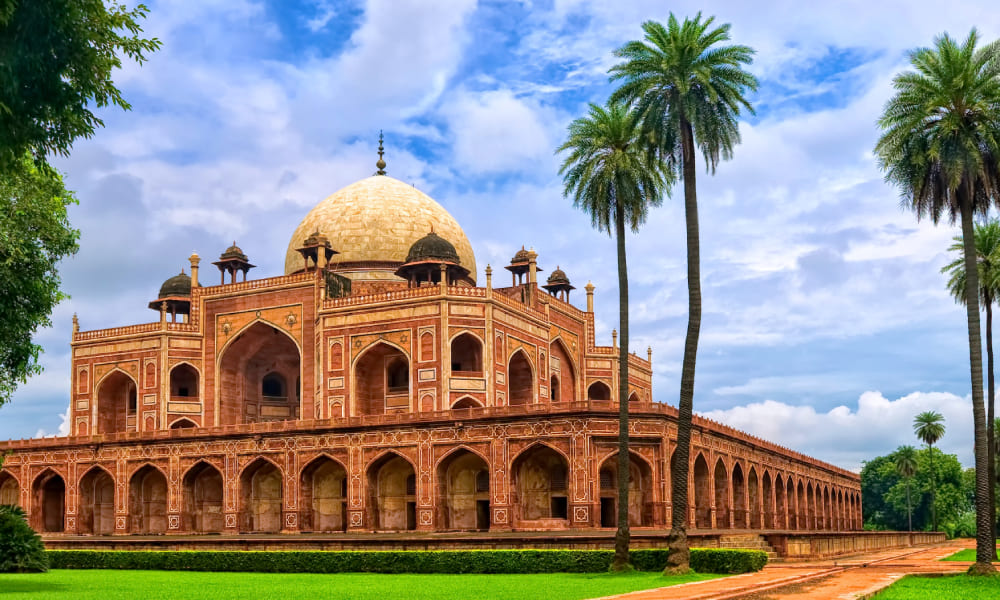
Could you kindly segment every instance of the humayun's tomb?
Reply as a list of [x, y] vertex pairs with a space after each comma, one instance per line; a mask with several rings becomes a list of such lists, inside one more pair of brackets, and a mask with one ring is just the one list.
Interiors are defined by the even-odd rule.
[[[378, 174], [345, 187], [313, 208], [290, 237], [283, 275], [252, 280], [250, 258], [234, 243], [214, 263], [222, 277], [212, 282], [192, 254], [189, 273], [169, 277], [149, 305], [158, 314], [155, 322], [84, 332], [73, 317], [71, 435], [0, 443], [0, 452], [10, 450], [0, 474], [0, 504], [19, 504], [47, 540], [90, 534], [315, 533], [486, 531], [597, 531], [615, 526], [618, 348], [595, 340], [593, 285], [585, 286], [586, 311], [569, 304], [570, 280], [557, 268], [541, 284], [537, 253], [521, 249], [504, 268], [512, 275], [504, 282], [487, 266], [481, 286], [472, 247], [459, 225], [443, 207], [416, 188], [386, 175], [380, 158]], [[689, 484], [691, 532], [714, 530], [848, 532], [862, 529], [859, 475], [695, 416]], [[676, 409], [653, 398], [650, 355], [629, 355], [630, 471], [629, 515], [634, 531], [667, 529], [671, 520], [670, 461], [676, 438]]]

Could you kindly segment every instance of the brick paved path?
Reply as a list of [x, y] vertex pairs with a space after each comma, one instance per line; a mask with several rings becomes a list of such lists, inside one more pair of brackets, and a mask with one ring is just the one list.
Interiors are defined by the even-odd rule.
[[617, 600], [815, 600], [823, 599], [846, 600], [869, 597], [873, 593], [886, 587], [904, 575], [915, 573], [962, 573], [972, 564], [965, 562], [944, 562], [939, 560], [964, 548], [974, 547], [974, 540], [958, 540], [939, 545], [893, 550], [838, 559], [791, 563], [776, 563], [766, 566], [761, 572], [636, 592], [613, 597]]

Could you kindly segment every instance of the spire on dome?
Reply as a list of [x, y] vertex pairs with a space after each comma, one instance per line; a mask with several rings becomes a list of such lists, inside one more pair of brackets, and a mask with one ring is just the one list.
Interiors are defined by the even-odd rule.
[[384, 160], [383, 137], [382, 131], [380, 129], [379, 142], [379, 146], [378, 151], [379, 159], [375, 165], [379, 168], [376, 172], [377, 175], [386, 175], [385, 166], [386, 168], [386, 163]]

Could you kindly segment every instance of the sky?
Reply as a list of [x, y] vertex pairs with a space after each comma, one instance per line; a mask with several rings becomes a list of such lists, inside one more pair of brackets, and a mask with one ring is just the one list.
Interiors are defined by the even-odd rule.
[[[732, 41], [757, 50], [750, 70], [761, 80], [733, 159], [698, 177], [704, 312], [696, 378], [696, 412], [851, 470], [903, 444], [917, 445], [911, 419], [924, 409], [942, 412], [948, 429], [939, 447], [972, 465], [972, 425], [965, 311], [947, 293], [941, 272], [957, 227], [921, 222], [900, 206], [899, 192], [885, 183], [872, 153], [880, 111], [892, 93], [891, 78], [908, 67], [908, 50], [929, 45], [944, 31], [963, 39], [974, 25], [987, 41], [1000, 37], [1000, 14], [989, 0], [941, 5], [923, 1], [815, 2], [510, 1], [149, 0], [144, 31], [164, 44], [143, 66], [127, 63], [113, 76], [133, 110], [101, 110], [106, 127], [74, 145], [71, 157], [54, 161], [79, 199], [69, 218], [81, 231], [80, 252], [60, 265], [64, 289], [71, 297], [56, 308], [52, 327], [37, 332], [45, 374], [33, 377], [0, 412], [0, 440], [66, 432], [72, 315], [77, 312], [84, 330], [155, 321], [159, 316], [147, 308], [163, 281], [186, 267], [192, 250], [210, 262], [235, 239], [265, 277], [281, 274], [288, 238], [311, 207], [347, 184], [374, 173], [378, 132], [384, 131], [388, 174], [417, 186], [441, 203], [463, 227], [475, 251], [481, 281], [487, 263], [500, 268], [522, 245], [536, 249], [542, 269], [562, 268], [579, 289], [589, 280], [596, 286], [596, 329], [599, 342], [608, 345], [618, 316], [615, 243], [563, 196], [557, 149], [569, 123], [609, 97], [614, 48], [642, 36], [641, 22], [703, 13], [731, 26]], [[628, 243], [632, 349], [653, 348], [654, 400], [676, 405], [687, 312], [683, 193], [678, 185]]]

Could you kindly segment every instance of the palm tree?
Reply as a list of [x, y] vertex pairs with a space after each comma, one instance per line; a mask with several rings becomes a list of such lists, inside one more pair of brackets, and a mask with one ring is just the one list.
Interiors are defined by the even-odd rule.
[[[992, 336], [992, 304], [996, 300], [1000, 278], [1000, 222], [992, 220], [974, 227], [974, 242], [979, 280], [980, 300], [985, 310], [986, 324], [987, 376], [987, 424], [995, 422], [995, 391], [994, 358]], [[964, 303], [966, 282], [965, 277], [964, 244], [962, 236], [956, 236], [949, 250], [958, 253], [957, 258], [942, 269], [942, 273], [949, 274], [948, 290], [958, 303]], [[987, 427], [987, 443], [988, 453], [987, 464], [989, 481], [995, 482], [997, 473], [996, 469], [995, 434], [993, 427]], [[995, 485], [990, 485], [988, 504], [991, 523], [996, 523]]]
[[936, 512], [936, 474], [933, 462], [933, 451], [932, 447], [945, 433], [944, 419], [940, 413], [933, 411], [924, 411], [916, 416], [914, 420], [914, 432], [920, 440], [927, 444], [928, 458], [931, 474], [931, 502], [932, 530], [937, 532], [938, 526]]
[[906, 486], [906, 500], [908, 519], [908, 530], [911, 536], [910, 542], [912, 545], [912, 508], [910, 490], [911, 480], [917, 471], [917, 459], [916, 450], [911, 446], [905, 445], [899, 447], [895, 454], [895, 464], [897, 472], [904, 479]]
[[668, 562], [665, 572], [686, 572], [689, 567], [689, 551], [686, 533], [688, 506], [687, 492], [696, 359], [701, 320], [700, 256], [696, 177], [696, 148], [703, 155], [708, 171], [713, 174], [720, 160], [732, 158], [734, 146], [740, 142], [738, 118], [742, 108], [753, 114], [753, 108], [743, 95], [758, 88], [757, 79], [741, 67], [752, 62], [753, 49], [742, 45], [718, 45], [730, 39], [728, 24], [713, 27], [714, 17], [703, 19], [700, 14], [681, 23], [671, 13], [665, 28], [661, 23], [648, 21], [643, 24], [644, 41], [631, 41], [615, 51], [615, 55], [625, 60], [610, 69], [612, 81], [622, 81], [621, 87], [612, 94], [612, 99], [633, 102], [642, 118], [644, 131], [649, 132], [650, 149], [683, 178], [687, 244], [688, 318], [680, 384], [676, 470], [672, 475], [672, 512]]
[[899, 74], [892, 80], [896, 93], [887, 103], [879, 123], [884, 132], [874, 148], [880, 166], [886, 173], [886, 179], [898, 187], [903, 197], [903, 203], [915, 211], [918, 218], [929, 216], [936, 224], [944, 214], [952, 221], [961, 220], [966, 278], [965, 298], [969, 347], [976, 472], [977, 558], [969, 573], [983, 574], [996, 572], [991, 563], [995, 544], [988, 507], [989, 489], [986, 417], [983, 405], [982, 353], [979, 320], [979, 281], [975, 258], [973, 218], [976, 213], [985, 214], [989, 205], [1000, 201], [1000, 46], [995, 42], [977, 49], [978, 35], [974, 28], [961, 44], [947, 35], [936, 38], [934, 48], [922, 48], [910, 52], [910, 61], [915, 70]]
[[619, 293], [619, 375], [618, 524], [612, 570], [628, 569], [630, 532], [628, 518], [629, 452], [628, 439], [628, 351], [629, 347], [628, 284], [625, 242], [626, 225], [635, 233], [646, 219], [649, 208], [659, 205], [673, 180], [671, 174], [654, 154], [647, 152], [637, 115], [625, 104], [609, 102], [606, 108], [591, 104], [588, 115], [577, 119], [569, 125], [567, 141], [557, 150], [569, 152], [559, 171], [564, 177], [564, 197], [573, 196], [574, 205], [590, 215], [594, 227], [611, 235], [613, 225], [617, 246]]

